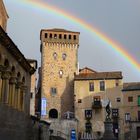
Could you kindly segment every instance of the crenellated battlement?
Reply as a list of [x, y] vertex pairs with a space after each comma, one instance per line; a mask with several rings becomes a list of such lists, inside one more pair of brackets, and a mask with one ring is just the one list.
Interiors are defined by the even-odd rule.
[[44, 30], [41, 30], [40, 37], [40, 38], [42, 42], [55, 43], [60, 44], [62, 46], [64, 44], [68, 45], [70, 44], [74, 45], [72, 44], [76, 44], [79, 45], [79, 34], [80, 34], [79, 32], [75, 32], [62, 29], [48, 29]]

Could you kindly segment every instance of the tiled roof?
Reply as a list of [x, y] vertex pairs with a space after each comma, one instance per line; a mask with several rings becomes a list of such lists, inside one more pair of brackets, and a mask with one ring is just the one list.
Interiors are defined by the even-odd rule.
[[129, 91], [140, 90], [140, 82], [133, 82], [129, 83], [124, 83], [123, 86], [123, 90], [121, 91]]
[[97, 80], [112, 79], [122, 79], [123, 77], [122, 76], [122, 72], [118, 71], [119, 72], [103, 72], [89, 73], [85, 73], [87, 74], [82, 73], [78, 75], [75, 75], [75, 80]]
[[88, 73], [95, 73], [96, 71], [90, 68], [86, 67], [83, 68], [78, 71], [81, 73], [82, 73], [86, 71], [87, 69]]

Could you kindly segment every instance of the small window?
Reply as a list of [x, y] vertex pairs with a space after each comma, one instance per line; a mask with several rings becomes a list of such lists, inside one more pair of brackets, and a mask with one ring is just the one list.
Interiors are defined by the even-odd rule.
[[133, 97], [131, 96], [128, 97], [128, 102], [133, 102]]
[[113, 118], [117, 118], [119, 115], [119, 110], [117, 109], [112, 109], [112, 116]]
[[74, 35], [74, 40], [76, 40], [76, 35]]
[[48, 38], [48, 34], [46, 32], [45, 34], [45, 38]]
[[85, 110], [85, 118], [92, 118], [92, 110]]
[[51, 35], [50, 33], [49, 38], [52, 38], [52, 34]]
[[67, 39], [67, 35], [65, 33], [64, 35], [64, 39]]
[[57, 53], [55, 51], [53, 54], [54, 59], [56, 60], [57, 58]]
[[51, 87], [51, 95], [53, 95], [57, 94], [57, 89], [55, 87]]
[[117, 88], [118, 85], [119, 87], [119, 80], [116, 80], [116, 84], [115, 82]]
[[69, 35], [69, 39], [71, 39], [71, 35]]
[[57, 34], [54, 34], [54, 38], [57, 39]]
[[78, 103], [82, 103], [82, 100], [80, 99], [78, 99]]
[[94, 91], [94, 83], [92, 82], [93, 83], [89, 83], [89, 91]]
[[64, 53], [62, 55], [62, 59], [65, 60], [66, 60], [67, 55]]
[[131, 118], [130, 113], [125, 113], [125, 121], [127, 122], [131, 120]]
[[63, 71], [61, 70], [60, 69], [59, 74], [59, 75], [61, 79], [63, 75]]
[[100, 91], [105, 91], [105, 82], [104, 81], [100, 81]]
[[121, 98], [119, 97], [117, 97], [116, 100], [116, 102], [121, 102]]
[[62, 34], [59, 34], [59, 39], [62, 39]]

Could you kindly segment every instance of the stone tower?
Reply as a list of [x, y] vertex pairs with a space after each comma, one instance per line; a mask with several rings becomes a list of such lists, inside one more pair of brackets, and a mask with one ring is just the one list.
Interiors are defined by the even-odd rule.
[[75, 32], [62, 29], [48, 29], [46, 30], [41, 30], [40, 38], [41, 40], [41, 65], [42, 69], [41, 74], [42, 79], [41, 82], [41, 94], [43, 98], [46, 98], [47, 102], [46, 110], [47, 112], [46, 118], [60, 118], [64, 116], [64, 113], [68, 111], [73, 112], [74, 108], [74, 75], [78, 70], [78, 56], [79, 36], [80, 32]]
[[7, 23], [8, 18], [9, 18], [5, 7], [3, 1], [4, 0], [0, 0], [0, 25], [3, 29], [4, 30], [6, 31]]

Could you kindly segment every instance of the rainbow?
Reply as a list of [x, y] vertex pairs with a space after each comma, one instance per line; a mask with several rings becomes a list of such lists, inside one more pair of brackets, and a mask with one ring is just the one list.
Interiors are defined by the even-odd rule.
[[131, 66], [135, 68], [140, 72], [140, 66], [139, 62], [136, 62], [138, 61], [131, 56], [133, 55], [129, 55], [131, 54], [117, 43], [108, 37], [100, 31], [87, 23], [84, 21], [58, 8], [53, 6], [50, 6], [48, 3], [40, 1], [41, 0], [21, 0], [19, 1], [23, 4], [28, 5], [37, 9], [38, 9], [52, 13], [61, 17], [77, 24], [83, 28], [89, 31], [94, 34], [97, 38], [104, 42], [109, 47], [114, 51], [116, 52], [129, 63], [131, 64]]

